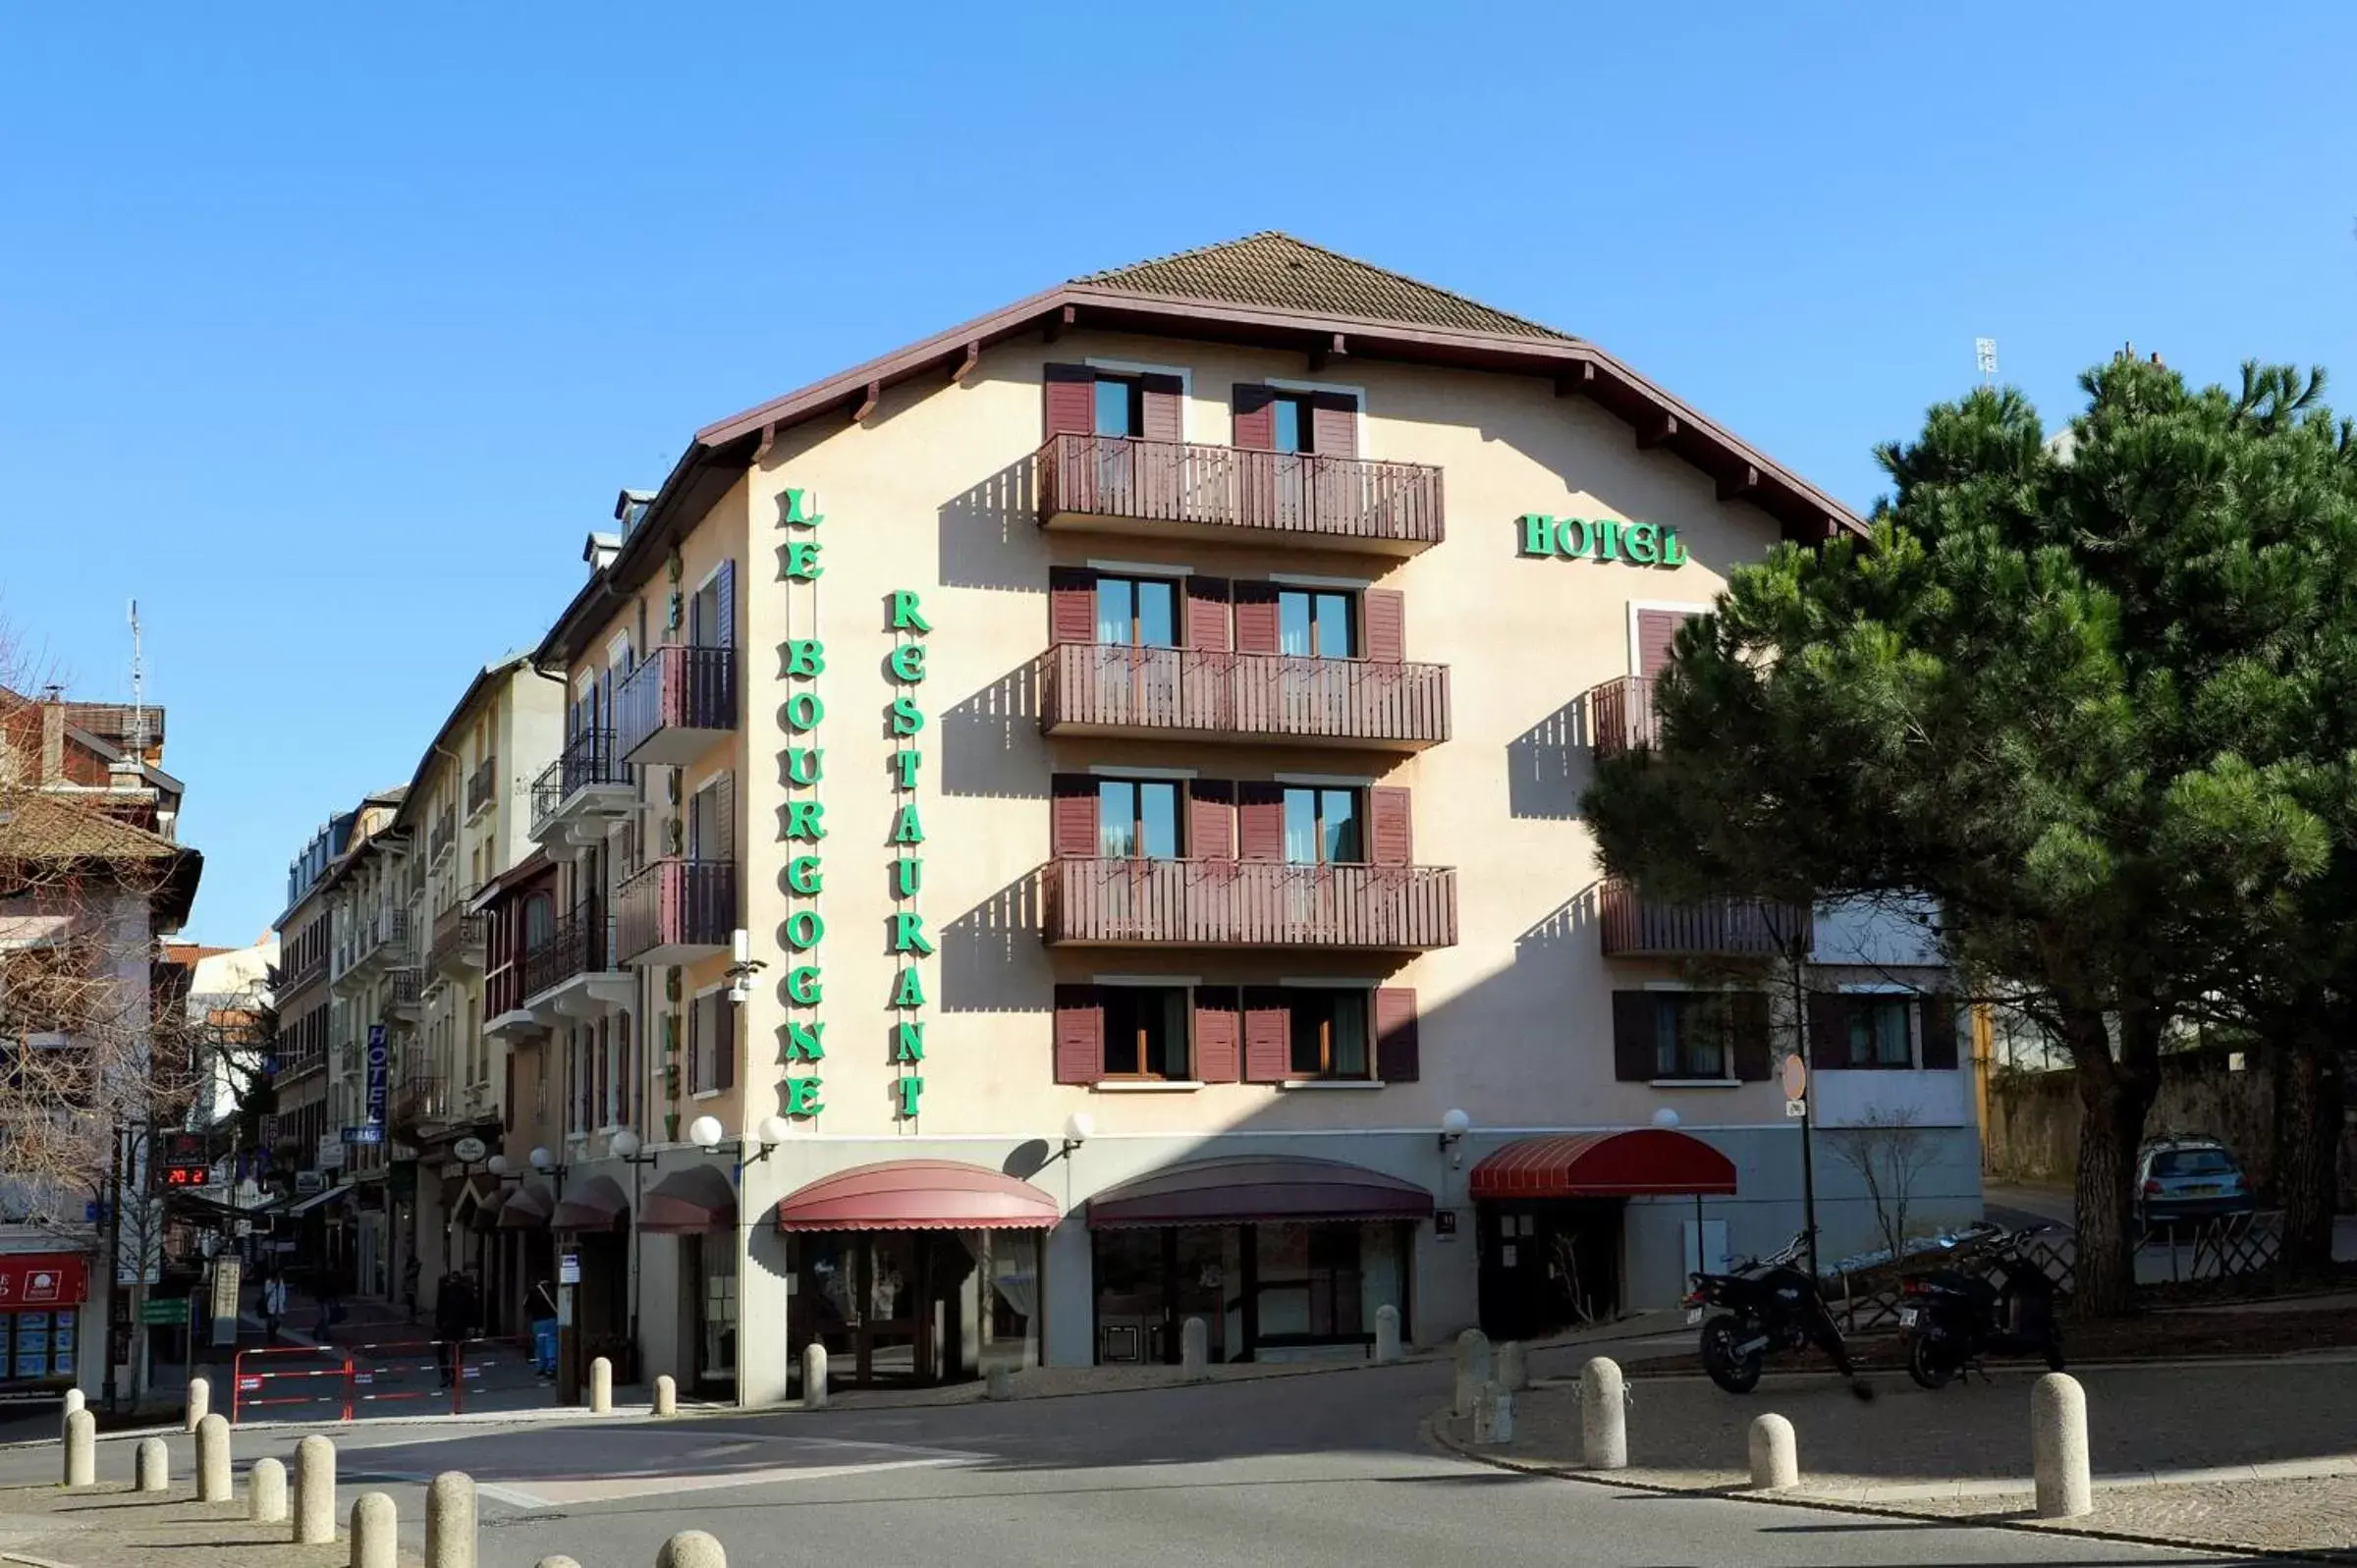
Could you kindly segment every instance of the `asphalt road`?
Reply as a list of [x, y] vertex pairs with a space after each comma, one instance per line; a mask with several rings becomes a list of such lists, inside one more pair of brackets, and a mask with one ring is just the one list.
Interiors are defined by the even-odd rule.
[[[1195, 1568], [1277, 1563], [1313, 1568], [1438, 1564], [1787, 1565], [2185, 1564], [2237, 1560], [2001, 1530], [1968, 1529], [1712, 1499], [1665, 1498], [1580, 1483], [1515, 1476], [1433, 1451], [1421, 1440], [1421, 1419], [1447, 1395], [1448, 1369], [1429, 1365], [1329, 1376], [988, 1405], [628, 1423], [554, 1422], [511, 1427], [373, 1426], [339, 1433], [343, 1482], [394, 1490], [406, 1522], [419, 1518], [421, 1482], [442, 1469], [466, 1469], [484, 1486], [481, 1568], [528, 1568], [546, 1553], [566, 1552], [592, 1568], [641, 1568], [671, 1531], [704, 1528], [724, 1541], [733, 1568], [857, 1562], [875, 1568], [956, 1561], [963, 1568], [1035, 1568], [1042, 1563], [1116, 1561], [1124, 1568]], [[237, 1434], [239, 1460], [292, 1450], [297, 1432], [247, 1429]], [[0, 1480], [53, 1472], [54, 1448], [0, 1458]], [[100, 1474], [128, 1460], [106, 1444]]]

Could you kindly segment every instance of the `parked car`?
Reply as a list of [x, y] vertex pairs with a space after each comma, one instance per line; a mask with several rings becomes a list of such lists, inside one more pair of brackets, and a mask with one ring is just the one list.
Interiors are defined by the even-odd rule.
[[2198, 1137], [2167, 1137], [2147, 1142], [2139, 1152], [2134, 1202], [2134, 1215], [2143, 1229], [2250, 1212], [2257, 1207], [2238, 1161], [2224, 1145], [2214, 1139]]

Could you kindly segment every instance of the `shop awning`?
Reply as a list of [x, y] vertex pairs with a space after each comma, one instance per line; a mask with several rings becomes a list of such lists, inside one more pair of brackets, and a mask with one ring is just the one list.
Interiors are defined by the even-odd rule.
[[738, 1217], [738, 1198], [726, 1174], [710, 1164], [696, 1164], [668, 1174], [644, 1195], [638, 1227], [642, 1232], [683, 1233], [734, 1227]]
[[1364, 1167], [1329, 1160], [1285, 1156], [1234, 1156], [1188, 1162], [1155, 1171], [1108, 1189], [1089, 1200], [1087, 1223], [1093, 1229], [1283, 1221], [1425, 1218], [1435, 1213], [1433, 1194], [1417, 1184]]
[[517, 1188], [500, 1208], [495, 1228], [502, 1230], [539, 1229], [548, 1226], [555, 1205], [553, 1195], [544, 1184], [527, 1181]]
[[1657, 1128], [1638, 1129], [1535, 1137], [1516, 1141], [1484, 1158], [1472, 1170], [1468, 1187], [1475, 1200], [1680, 1195], [1733, 1195], [1737, 1178], [1731, 1160], [1708, 1143], [1682, 1132]]
[[627, 1217], [630, 1208], [628, 1196], [611, 1177], [594, 1175], [581, 1182], [555, 1205], [549, 1223], [552, 1229], [574, 1231], [618, 1228]]
[[0, 1312], [48, 1306], [70, 1306], [83, 1302], [86, 1292], [87, 1256], [80, 1253], [21, 1253], [0, 1255]]
[[986, 1167], [949, 1161], [907, 1160], [859, 1166], [820, 1178], [783, 1199], [776, 1209], [777, 1225], [784, 1230], [927, 1229], [1044, 1229], [1053, 1227], [1061, 1217], [1054, 1197], [1036, 1186]]
[[291, 1216], [300, 1216], [338, 1200], [351, 1198], [352, 1188], [340, 1186], [326, 1188], [315, 1194], [298, 1200], [284, 1212]]

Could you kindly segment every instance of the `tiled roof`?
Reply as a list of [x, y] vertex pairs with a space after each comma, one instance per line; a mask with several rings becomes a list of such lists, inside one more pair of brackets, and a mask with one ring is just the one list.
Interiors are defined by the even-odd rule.
[[1079, 286], [1266, 308], [1296, 310], [1315, 315], [1565, 342], [1577, 339], [1433, 286], [1308, 243], [1279, 232], [1269, 231], [1074, 279]]
[[0, 786], [0, 857], [23, 859], [73, 859], [113, 861], [167, 860], [183, 853], [185, 847], [161, 836], [117, 819], [66, 797], [34, 789]]

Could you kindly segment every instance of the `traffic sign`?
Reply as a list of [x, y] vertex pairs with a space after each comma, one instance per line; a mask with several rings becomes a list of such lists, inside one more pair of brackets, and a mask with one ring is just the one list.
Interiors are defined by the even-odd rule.
[[191, 1296], [172, 1298], [148, 1298], [142, 1305], [141, 1322], [148, 1325], [185, 1325], [192, 1322], [192, 1308], [197, 1298]]
[[1804, 1117], [1807, 1113], [1807, 1104], [1804, 1098], [1792, 1098], [1785, 1101], [1785, 1113], [1787, 1117], [1796, 1119]]
[[1799, 1100], [1805, 1095], [1808, 1075], [1806, 1064], [1798, 1054], [1785, 1056], [1781, 1070], [1781, 1083], [1788, 1100]]

